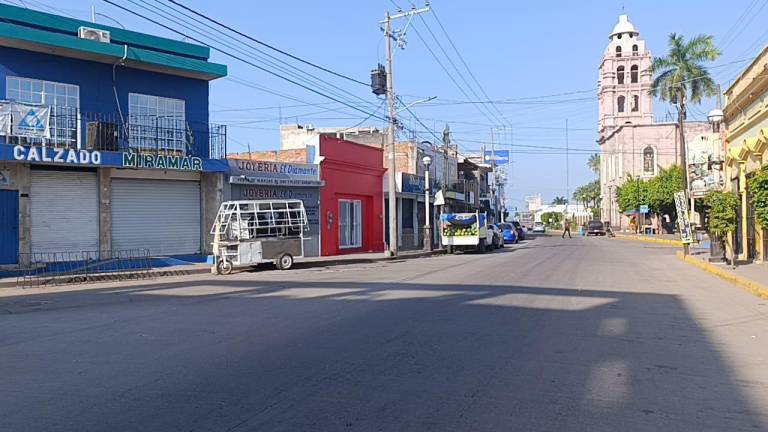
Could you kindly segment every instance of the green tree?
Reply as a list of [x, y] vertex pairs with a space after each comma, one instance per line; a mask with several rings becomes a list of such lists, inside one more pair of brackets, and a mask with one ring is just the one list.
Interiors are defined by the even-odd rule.
[[594, 175], [599, 175], [601, 161], [600, 154], [595, 153], [595, 154], [590, 155], [589, 160], [588, 158], [587, 164], [588, 168], [596, 174]]
[[616, 190], [617, 203], [620, 211], [624, 212], [632, 210], [638, 210], [640, 205], [649, 205], [649, 186], [647, 181], [636, 179], [628, 178], [621, 186], [619, 186]]
[[687, 41], [682, 35], [672, 33], [669, 37], [669, 51], [666, 56], [654, 58], [651, 69], [655, 76], [651, 88], [651, 94], [667, 102], [676, 104], [681, 112], [685, 113], [686, 98], [692, 103], [699, 104], [703, 97], [714, 96], [716, 92], [716, 86], [710, 75], [708, 70], [702, 63], [716, 60], [721, 54], [720, 50], [715, 46], [713, 35], [698, 35]]
[[738, 196], [732, 192], [712, 191], [707, 194], [704, 199], [704, 203], [708, 208], [708, 231], [716, 236], [723, 237], [730, 233], [735, 231], [737, 227], [737, 208], [740, 202]]
[[764, 167], [756, 173], [752, 178], [748, 180], [748, 186], [752, 202], [755, 208], [755, 214], [757, 222], [766, 230], [768, 230], [768, 168]]
[[559, 225], [563, 218], [562, 214], [558, 212], [546, 212], [541, 214], [541, 221], [546, 225], [550, 227], [559, 228]]
[[672, 33], [669, 37], [669, 50], [666, 56], [654, 58], [650, 70], [655, 75], [650, 91], [652, 95], [666, 102], [676, 105], [678, 112], [678, 127], [679, 141], [681, 148], [681, 159], [685, 161], [685, 136], [683, 123], [686, 117], [686, 99], [695, 104], [700, 103], [703, 97], [716, 95], [716, 86], [710, 75], [708, 70], [702, 63], [716, 60], [721, 54], [720, 50], [715, 46], [713, 36], [707, 35], [698, 35], [687, 41], [682, 35]]
[[551, 204], [556, 205], [563, 205], [567, 204], [567, 200], [566, 197], [560, 196], [558, 196], [554, 198]]
[[658, 214], [665, 214], [674, 215], [676, 211], [674, 199], [674, 194], [683, 190], [683, 170], [677, 165], [673, 165], [669, 167], [661, 170], [657, 176], [648, 181], [648, 204], [651, 211]]

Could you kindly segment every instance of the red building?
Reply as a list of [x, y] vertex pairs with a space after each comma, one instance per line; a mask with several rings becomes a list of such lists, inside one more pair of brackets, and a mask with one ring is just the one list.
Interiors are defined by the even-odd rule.
[[383, 221], [384, 216], [383, 201], [383, 175], [386, 170], [382, 168], [383, 151], [379, 148], [355, 143], [330, 137], [319, 136], [319, 153], [323, 159], [321, 163], [321, 179], [325, 181], [325, 186], [321, 188], [320, 210], [321, 226], [321, 252], [323, 256], [365, 252], [384, 252]]

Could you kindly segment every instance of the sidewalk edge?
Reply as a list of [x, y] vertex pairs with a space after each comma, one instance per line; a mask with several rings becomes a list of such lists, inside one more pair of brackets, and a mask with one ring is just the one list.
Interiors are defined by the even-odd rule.
[[683, 246], [682, 241], [678, 240], [658, 239], [654, 238], [650, 238], [638, 236], [617, 235], [613, 238], [622, 240], [635, 241], [650, 243], [662, 244], [670, 246], [674, 246], [678, 247]]
[[676, 255], [679, 259], [695, 266], [705, 271], [742, 288], [756, 296], [764, 299], [768, 299], [768, 286], [766, 286], [743, 277], [732, 273], [706, 262], [688, 255], [689, 256], [684, 256], [682, 252], [678, 251]]

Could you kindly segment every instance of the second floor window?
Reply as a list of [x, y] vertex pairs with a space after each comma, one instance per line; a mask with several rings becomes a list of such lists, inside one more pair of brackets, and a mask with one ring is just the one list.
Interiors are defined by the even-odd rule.
[[[51, 114], [49, 126], [51, 139], [47, 139], [46, 144], [58, 147], [78, 148], [78, 125], [79, 87], [75, 85], [20, 77], [8, 76], [6, 80], [6, 99], [18, 102], [51, 106]], [[18, 138], [20, 143], [33, 144], [42, 144], [42, 140], [31, 138]]]
[[639, 77], [638, 67], [637, 65], [633, 65], [630, 69], [630, 77], [631, 83], [638, 83]]
[[625, 74], [625, 70], [624, 66], [619, 66], [617, 69], [617, 82], [620, 86], [624, 84]]
[[185, 154], [187, 129], [185, 111], [185, 104], [184, 100], [134, 93], [129, 93], [129, 143], [131, 147], [140, 150], [158, 150], [174, 154]]
[[619, 96], [617, 99], [617, 110], [619, 113], [623, 113], [625, 110], [625, 97], [623, 96]]

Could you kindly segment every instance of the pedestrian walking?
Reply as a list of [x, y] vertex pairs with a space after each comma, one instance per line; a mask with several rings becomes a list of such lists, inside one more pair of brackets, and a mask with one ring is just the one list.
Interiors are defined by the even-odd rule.
[[571, 238], [570, 228], [570, 224], [571, 224], [570, 220], [566, 219], [564, 222], [564, 230], [562, 236], [563, 239], [567, 233], [570, 239]]

